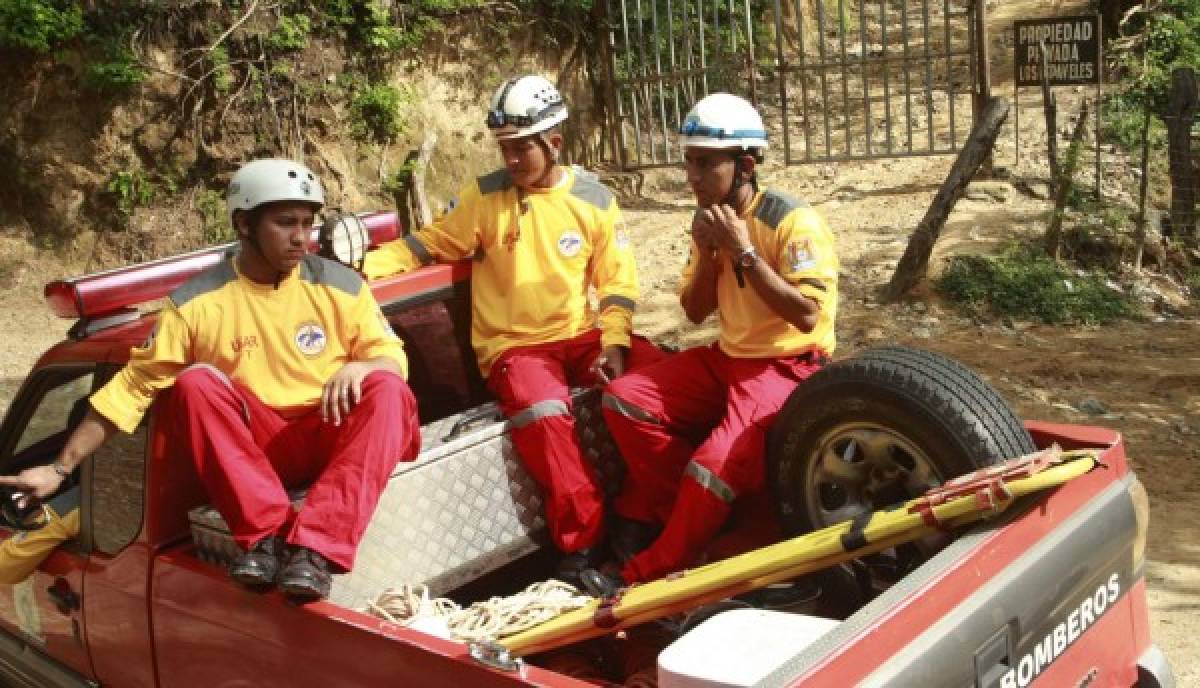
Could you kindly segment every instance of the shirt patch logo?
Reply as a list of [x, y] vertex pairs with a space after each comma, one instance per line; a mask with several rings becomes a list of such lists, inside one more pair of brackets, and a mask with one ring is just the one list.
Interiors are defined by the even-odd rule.
[[300, 325], [295, 334], [294, 341], [299, 351], [304, 355], [310, 357], [315, 357], [325, 350], [327, 342], [326, 335], [320, 324], [310, 321]]
[[240, 335], [233, 338], [231, 345], [234, 352], [239, 353], [245, 351], [249, 352], [258, 348], [258, 341], [256, 335]]
[[786, 253], [789, 267], [793, 271], [812, 268], [816, 265], [816, 261], [813, 250], [811, 239], [806, 238], [790, 242], [787, 246]]
[[557, 242], [557, 246], [559, 251], [564, 257], [571, 258], [579, 254], [583, 246], [583, 238], [577, 231], [569, 229], [563, 232]]
[[626, 223], [622, 222], [617, 225], [615, 233], [615, 243], [618, 248], [623, 250], [629, 248], [631, 244], [631, 239]]

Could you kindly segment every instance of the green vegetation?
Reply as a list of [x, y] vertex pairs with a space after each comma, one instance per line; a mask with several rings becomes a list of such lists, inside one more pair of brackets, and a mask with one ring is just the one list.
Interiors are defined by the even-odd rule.
[[1013, 246], [996, 256], [956, 256], [943, 276], [936, 281], [936, 288], [950, 300], [974, 315], [989, 315], [1038, 320], [1048, 324], [1101, 324], [1135, 314], [1134, 307], [1126, 295], [1107, 286], [1105, 277], [1099, 273], [1087, 273], [1080, 275], [1067, 271], [1036, 247]]
[[[1172, 70], [1179, 66], [1200, 66], [1200, 0], [1161, 0], [1151, 13], [1139, 12], [1132, 16], [1121, 32], [1132, 40], [1116, 55], [1124, 75], [1122, 91], [1108, 99], [1102, 111], [1106, 133], [1111, 139], [1130, 149], [1140, 146], [1140, 136], [1145, 123], [1145, 110], [1148, 105], [1152, 113], [1161, 117], [1167, 102]], [[1151, 143], [1156, 149], [1165, 144], [1165, 130], [1157, 120], [1151, 122]]]
[[370, 142], [386, 143], [395, 141], [405, 130], [407, 122], [402, 109], [412, 102], [414, 95], [410, 90], [397, 88], [386, 84], [375, 84], [367, 86], [354, 95], [351, 102], [351, 114], [350, 129], [352, 136], [361, 141]]
[[84, 28], [83, 13], [78, 3], [71, 0], [0, 0], [0, 48], [28, 51], [41, 54], [47, 53], [81, 33]]
[[106, 95], [117, 95], [128, 91], [142, 82], [146, 75], [146, 70], [139, 65], [137, 57], [129, 46], [126, 36], [115, 36], [103, 40], [97, 39], [99, 46], [97, 52], [104, 60], [86, 64], [83, 80], [84, 85], [92, 91]]
[[223, 195], [219, 190], [204, 189], [195, 197], [194, 206], [203, 219], [202, 232], [205, 245], [215, 245], [229, 242], [235, 239], [234, 233], [226, 214], [226, 204]]
[[285, 52], [302, 50], [307, 46], [309, 34], [312, 28], [311, 22], [307, 16], [300, 14], [281, 17], [275, 29], [265, 39], [266, 46], [278, 52]]
[[1186, 284], [1193, 299], [1200, 300], [1200, 266], [1191, 267], [1186, 279]]
[[111, 195], [118, 222], [123, 226], [127, 226], [129, 219], [136, 208], [147, 205], [156, 197], [158, 190], [157, 185], [141, 171], [137, 169], [130, 171], [123, 170], [113, 173], [105, 186], [106, 191]]

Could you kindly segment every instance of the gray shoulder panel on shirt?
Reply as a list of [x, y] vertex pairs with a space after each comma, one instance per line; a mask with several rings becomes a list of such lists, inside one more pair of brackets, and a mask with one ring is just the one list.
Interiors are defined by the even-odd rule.
[[209, 269], [197, 275], [174, 290], [169, 297], [176, 308], [181, 308], [190, 301], [204, 294], [218, 290], [227, 284], [237, 279], [237, 273], [233, 266], [233, 255], [229, 254], [221, 262]]
[[363, 280], [356, 272], [340, 263], [311, 254], [305, 256], [301, 265], [300, 278], [314, 284], [328, 286], [339, 289], [352, 296], [356, 296], [362, 288]]
[[795, 209], [808, 206], [808, 204], [784, 193], [768, 189], [764, 194], [760, 203], [755, 213], [755, 217], [773, 229], [777, 229], [784, 219]]
[[573, 185], [570, 190], [570, 194], [603, 210], [609, 208], [615, 195], [606, 186], [590, 175], [584, 175], [576, 174]]
[[481, 195], [485, 195], [506, 190], [513, 186], [512, 178], [507, 169], [500, 169], [483, 176], [477, 178], [477, 181]]

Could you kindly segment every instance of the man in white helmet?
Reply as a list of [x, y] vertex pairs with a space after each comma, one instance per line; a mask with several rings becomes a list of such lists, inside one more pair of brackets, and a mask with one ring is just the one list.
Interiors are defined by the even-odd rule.
[[699, 100], [680, 128], [687, 178], [698, 204], [691, 227], [691, 255], [683, 271], [681, 304], [689, 319], [699, 324], [715, 311], [719, 314], [719, 340], [634, 372], [608, 385], [603, 402], [606, 420], [629, 468], [615, 507], [614, 539], [624, 562], [619, 574], [589, 570], [583, 574], [584, 583], [595, 593], [608, 594], [621, 585], [655, 579], [694, 563], [720, 529], [735, 499], [764, 490], [766, 432], [795, 385], [816, 371], [834, 351], [838, 263], [831, 232], [816, 211], [781, 192], [759, 190], [755, 171], [768, 144], [762, 119], [749, 102], [722, 92]]
[[[332, 573], [350, 570], [359, 541], [395, 463], [415, 459], [420, 443], [415, 401], [405, 381], [407, 363], [402, 344], [388, 326], [367, 284], [351, 269], [305, 252], [316, 213], [324, 205], [320, 181], [303, 164], [270, 158], [247, 163], [233, 177], [228, 192], [229, 215], [242, 245], [237, 253], [176, 289], [160, 312], [155, 331], [144, 345], [132, 350], [128, 364], [91, 398], [88, 412], [55, 461], [0, 480], [44, 498], [54, 493], [68, 474], [119, 430], [133, 433], [158, 391], [173, 387], [159, 408], [172, 442], [189, 448], [199, 477], [244, 552], [231, 566], [230, 575], [243, 584], [260, 587], [276, 584], [286, 594], [301, 601], [328, 596]], [[286, 489], [311, 484], [301, 510], [293, 511]]]
[[[570, 408], [569, 385], [592, 384], [621, 376], [629, 366], [656, 359], [661, 355], [648, 341], [631, 335], [632, 314], [640, 292], [628, 233], [612, 193], [592, 177], [557, 162], [564, 142], [558, 126], [567, 118], [567, 108], [556, 87], [543, 77], [530, 75], [508, 79], [494, 92], [486, 123], [495, 136], [506, 167], [470, 182], [460, 192], [457, 207], [431, 225], [367, 254], [365, 271], [370, 278], [382, 277], [430, 263], [474, 258], [472, 277], [472, 340], [481, 371], [511, 422], [513, 443], [526, 466], [545, 492], [546, 514], [552, 538], [565, 556], [558, 575], [577, 582], [579, 570], [600, 560], [604, 524], [603, 496], [591, 467], [579, 449]], [[587, 296], [590, 286], [596, 290], [597, 306], [593, 309]]]

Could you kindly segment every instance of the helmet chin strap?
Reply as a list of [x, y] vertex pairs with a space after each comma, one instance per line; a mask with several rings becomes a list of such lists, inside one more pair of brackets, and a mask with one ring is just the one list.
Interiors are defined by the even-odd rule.
[[737, 207], [738, 194], [742, 186], [748, 181], [756, 193], [758, 189], [756, 176], [751, 175], [749, 180], [745, 179], [743, 165], [741, 158], [744, 151], [736, 154], [734, 158], [735, 166], [735, 172], [730, 189], [724, 198], [721, 203], [737, 210], [743, 210]]

